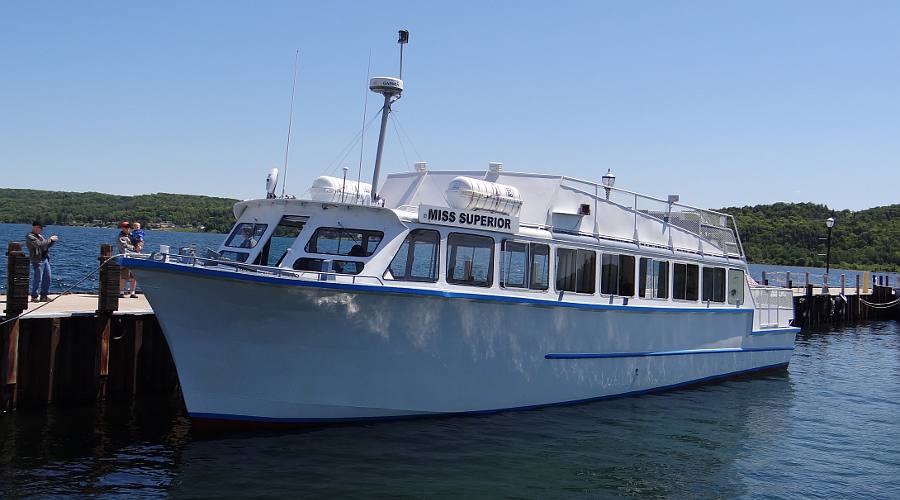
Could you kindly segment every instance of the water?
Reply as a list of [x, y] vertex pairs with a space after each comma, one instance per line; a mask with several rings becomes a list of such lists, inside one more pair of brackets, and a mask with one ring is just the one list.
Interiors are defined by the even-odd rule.
[[57, 495], [215, 497], [227, 496], [324, 497], [503, 497], [536, 498], [579, 497], [703, 498], [899, 498], [900, 489], [900, 323], [884, 321], [800, 334], [789, 371], [656, 394], [566, 407], [489, 415], [323, 428], [305, 431], [195, 436], [177, 400], [168, 399], [76, 409], [31, 410], [0, 415], [0, 498]]

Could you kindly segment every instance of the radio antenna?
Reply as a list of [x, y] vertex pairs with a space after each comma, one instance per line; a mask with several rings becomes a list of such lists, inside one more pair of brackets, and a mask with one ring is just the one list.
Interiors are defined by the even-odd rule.
[[[359, 197], [359, 184], [361, 181], [361, 173], [364, 151], [365, 135], [367, 111], [367, 107], [369, 92], [366, 90], [364, 100], [364, 109], [362, 119], [361, 139], [359, 160], [357, 182], [357, 202]], [[372, 51], [370, 47], [369, 51], [366, 80], [367, 84], [371, 75], [371, 67]]]
[[291, 139], [293, 112], [293, 107], [297, 72], [299, 57], [299, 49], [297, 49], [295, 53], [295, 57], [293, 73], [293, 77], [289, 110], [289, 123], [288, 127], [283, 170], [284, 172], [282, 180], [282, 190], [281, 197], [284, 198], [285, 192], [288, 164], [289, 151]]

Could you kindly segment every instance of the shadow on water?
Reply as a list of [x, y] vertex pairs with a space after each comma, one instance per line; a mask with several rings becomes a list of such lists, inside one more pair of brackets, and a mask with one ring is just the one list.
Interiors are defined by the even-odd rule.
[[480, 416], [432, 419], [320, 428], [289, 432], [246, 433], [227, 435], [194, 435], [177, 401], [162, 400], [128, 404], [107, 404], [88, 409], [14, 413], [0, 417], [0, 465], [0, 491], [15, 496], [58, 494], [165, 495], [192, 497], [278, 495], [393, 497], [398, 496], [484, 496], [543, 497], [607, 494], [644, 497], [737, 496], [747, 492], [733, 463], [742, 457], [747, 440], [777, 447], [770, 429], [785, 424], [777, 420], [791, 404], [792, 390], [789, 374], [781, 372], [663, 393], [566, 407]]

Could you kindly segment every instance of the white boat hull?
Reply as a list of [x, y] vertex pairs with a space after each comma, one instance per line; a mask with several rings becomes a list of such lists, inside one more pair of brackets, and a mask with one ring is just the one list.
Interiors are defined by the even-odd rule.
[[752, 311], [735, 309], [689, 310], [624, 306], [575, 306], [544, 301], [528, 301], [459, 294], [269, 278], [163, 263], [128, 259], [162, 326], [174, 358], [188, 412], [195, 419], [277, 422], [317, 422], [376, 419], [520, 409], [577, 402], [652, 391], [750, 371], [788, 366], [797, 328], [752, 332]]

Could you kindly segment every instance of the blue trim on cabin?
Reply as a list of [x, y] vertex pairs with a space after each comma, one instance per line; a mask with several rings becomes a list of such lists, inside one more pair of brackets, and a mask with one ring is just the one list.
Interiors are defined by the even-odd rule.
[[545, 355], [545, 359], [588, 359], [611, 358], [625, 358], [648, 357], [705, 354], [732, 353], [757, 352], [780, 351], [794, 350], [793, 346], [789, 347], [758, 347], [698, 349], [667, 351], [629, 352], [593, 353], [549, 353]]
[[487, 415], [511, 411], [523, 411], [554, 407], [562, 407], [626, 397], [632, 397], [661, 392], [726, 378], [734, 377], [767, 370], [786, 369], [789, 363], [785, 362], [711, 376], [659, 387], [602, 396], [559, 402], [486, 410], [477, 410], [454, 412], [436, 412], [411, 415], [372, 417], [300, 418], [265, 417], [246, 415], [193, 412], [187, 412], [191, 419], [278, 424], [329, 423], [389, 421], [408, 420], [432, 417]]
[[564, 307], [587, 310], [612, 310], [638, 312], [658, 312], [679, 313], [694, 312], [729, 314], [753, 314], [753, 309], [735, 308], [718, 308], [694, 307], [688, 308], [633, 305], [580, 303], [512, 296], [478, 294], [432, 289], [409, 288], [392, 286], [382, 286], [313, 281], [209, 269], [207, 268], [124, 257], [119, 261], [123, 267], [153, 269], [202, 276], [280, 285], [285, 286], [295, 286], [359, 292], [370, 292], [452, 298], [533, 305], [548, 307]]
[[776, 334], [795, 333], [799, 333], [802, 329], [798, 327], [783, 327], [781, 328], [755, 330], [751, 332], [751, 335], [759, 335]]

